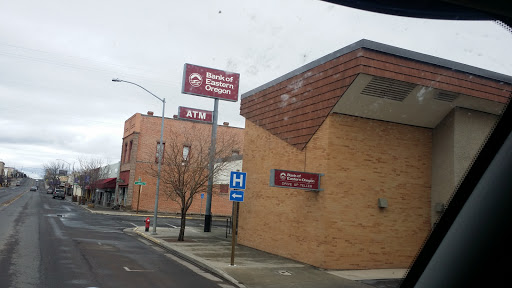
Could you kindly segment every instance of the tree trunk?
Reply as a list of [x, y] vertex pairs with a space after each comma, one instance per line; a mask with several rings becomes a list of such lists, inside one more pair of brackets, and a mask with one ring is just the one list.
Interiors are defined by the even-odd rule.
[[184, 236], [186, 221], [186, 213], [183, 208], [181, 212], [181, 223], [180, 230], [179, 234], [178, 241], [184, 241]]

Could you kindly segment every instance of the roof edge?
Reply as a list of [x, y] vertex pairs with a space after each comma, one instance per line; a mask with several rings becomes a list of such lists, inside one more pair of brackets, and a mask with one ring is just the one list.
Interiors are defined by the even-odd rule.
[[248, 97], [286, 80], [303, 73], [311, 69], [334, 59], [358, 49], [363, 48], [372, 50], [397, 56], [430, 64], [475, 75], [486, 78], [507, 83], [512, 84], [512, 76], [491, 71], [461, 63], [434, 56], [413, 51], [365, 39], [360, 40], [342, 48], [309, 63], [279, 77], [269, 82], [242, 94], [241, 99]]

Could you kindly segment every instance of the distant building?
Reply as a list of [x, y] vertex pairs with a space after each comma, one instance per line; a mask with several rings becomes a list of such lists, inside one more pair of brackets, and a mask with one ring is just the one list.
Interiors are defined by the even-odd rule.
[[[326, 269], [356, 269], [407, 268], [413, 260], [476, 155], [511, 97], [512, 77], [419, 53], [366, 40], [361, 40], [310, 63], [242, 95], [240, 114], [246, 118], [243, 172], [248, 172], [245, 200], [240, 206], [238, 243]], [[304, 172], [320, 173], [320, 190], [275, 187], [275, 182], [308, 186], [299, 182]], [[286, 173], [270, 178], [272, 169], [295, 171], [289, 179]]]
[[0, 162], [0, 187], [5, 185], [4, 180], [5, 182], [5, 176], [4, 171], [5, 163], [1, 161]]

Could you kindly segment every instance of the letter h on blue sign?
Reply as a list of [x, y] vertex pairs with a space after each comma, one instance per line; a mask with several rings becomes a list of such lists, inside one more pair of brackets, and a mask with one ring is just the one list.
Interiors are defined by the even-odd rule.
[[236, 189], [245, 190], [246, 184], [246, 172], [239, 172], [231, 171], [230, 174], [230, 181], [229, 188], [232, 189]]

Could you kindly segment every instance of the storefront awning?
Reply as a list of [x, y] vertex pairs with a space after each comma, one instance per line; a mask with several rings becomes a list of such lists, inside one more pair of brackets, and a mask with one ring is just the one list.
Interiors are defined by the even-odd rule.
[[128, 170], [126, 171], [121, 171], [120, 174], [120, 180], [118, 185], [120, 186], [124, 186], [124, 187], [128, 186], [129, 182], [129, 177], [130, 171]]
[[117, 178], [108, 178], [104, 179], [101, 179], [97, 181], [96, 181], [94, 186], [98, 189], [115, 189], [116, 185], [116, 182]]

